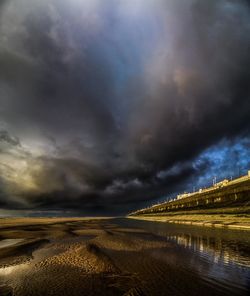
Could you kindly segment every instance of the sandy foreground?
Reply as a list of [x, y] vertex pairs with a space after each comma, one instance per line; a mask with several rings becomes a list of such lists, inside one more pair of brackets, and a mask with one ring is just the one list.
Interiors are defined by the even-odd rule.
[[[0, 296], [13, 295], [17, 296], [64, 295], [132, 295], [225, 295], [222, 290], [216, 289], [201, 279], [199, 275], [185, 268], [180, 264], [181, 260], [176, 260], [175, 247], [163, 238], [140, 229], [126, 228], [118, 224], [112, 219], [81, 219], [77, 218], [59, 219], [34, 218], [29, 219], [0, 219]], [[165, 256], [163, 261], [159, 255], [159, 250]], [[1, 249], [1, 240], [5, 244]]]

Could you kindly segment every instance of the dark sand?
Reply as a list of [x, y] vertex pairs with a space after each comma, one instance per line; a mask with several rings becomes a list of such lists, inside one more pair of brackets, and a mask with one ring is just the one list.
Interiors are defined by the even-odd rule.
[[[163, 238], [139, 229], [124, 228], [111, 219], [92, 220], [84, 219], [65, 220], [61, 219], [18, 219], [12, 220], [4, 219], [0, 224], [0, 239], [24, 239], [18, 243], [0, 249], [0, 295], [30, 296], [65, 295], [75, 296], [82, 295], [183, 295], [231, 295], [220, 289], [212, 286], [203, 280], [199, 275], [180, 264], [172, 254], [175, 246], [168, 242]], [[159, 251], [164, 253], [164, 261], [157, 255]]]

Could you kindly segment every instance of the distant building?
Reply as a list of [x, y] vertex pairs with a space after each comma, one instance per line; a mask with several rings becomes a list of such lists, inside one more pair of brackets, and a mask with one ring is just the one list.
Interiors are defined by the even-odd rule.
[[229, 181], [228, 179], [225, 179], [222, 181], [214, 184], [215, 187], [222, 187], [227, 185]]

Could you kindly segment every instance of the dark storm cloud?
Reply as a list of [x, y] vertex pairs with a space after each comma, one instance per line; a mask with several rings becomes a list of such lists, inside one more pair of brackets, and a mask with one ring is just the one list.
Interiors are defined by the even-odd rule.
[[[70, 210], [85, 214], [102, 213], [123, 213], [160, 197], [190, 188], [192, 182], [196, 180], [200, 184], [217, 170], [206, 150], [223, 140], [245, 143], [249, 136], [250, 88], [250, 9], [247, 1], [222, 0], [218, 1], [192, 0], [184, 1], [164, 0], [150, 1], [112, 1], [88, 0], [84, 1], [34, 0], [8, 0], [0, 8], [0, 131], [0, 143], [8, 143], [12, 146], [1, 152], [1, 188], [5, 188], [0, 197], [1, 207], [9, 207], [39, 210]], [[223, 154], [225, 165], [217, 169], [228, 169], [226, 164], [230, 160], [221, 152], [224, 148], [219, 143], [216, 155]], [[249, 158], [248, 149], [238, 149], [238, 159]], [[230, 162], [237, 163], [236, 157], [232, 157]], [[245, 171], [249, 163], [244, 165]]]
[[[136, 114], [132, 128], [138, 124], [138, 133], [135, 140], [139, 155], [151, 162], [167, 165], [161, 160], [165, 158], [167, 162], [174, 162], [178, 159], [185, 159], [189, 156], [195, 155], [198, 151], [222, 137], [232, 136], [249, 127], [248, 119], [249, 105], [249, 79], [248, 66], [250, 61], [249, 50], [249, 10], [241, 4], [229, 1], [195, 1], [189, 2], [189, 10], [185, 10], [186, 14], [178, 21], [180, 26], [176, 40], [172, 43], [175, 50], [173, 60], [169, 62], [168, 56], [162, 51], [163, 58], [159, 57], [161, 64], [157, 65], [157, 69], [152, 71], [150, 78], [154, 79], [155, 72], [159, 71], [163, 75], [169, 75], [168, 68], [172, 68], [170, 72], [171, 78], [156, 76], [154, 83], [155, 92], [150, 93], [139, 114]], [[140, 121], [147, 117], [147, 123]]]
[[18, 138], [10, 136], [8, 132], [5, 130], [0, 130], [0, 142], [6, 143], [12, 146], [20, 146], [20, 142]]

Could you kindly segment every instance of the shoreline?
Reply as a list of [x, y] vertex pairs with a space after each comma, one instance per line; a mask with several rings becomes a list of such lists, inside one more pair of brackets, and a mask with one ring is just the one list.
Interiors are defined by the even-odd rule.
[[[128, 220], [124, 221], [105, 219], [72, 220], [48, 219], [39, 224], [42, 219], [32, 219], [28, 221], [27, 219], [9, 221], [10, 227], [0, 228], [0, 239], [5, 243], [14, 239], [17, 244], [10, 244], [1, 249], [0, 264], [0, 294], [22, 296], [37, 294], [37, 296], [52, 295], [56, 296], [65, 295], [73, 296], [94, 295], [120, 296], [131, 295], [163, 295], [162, 291], [166, 291], [173, 295], [180, 296], [185, 294], [211, 296], [239, 295], [239, 286], [243, 294], [247, 288], [245, 282], [246, 276], [243, 272], [239, 275], [243, 278], [239, 285], [237, 265], [249, 266], [249, 239], [245, 232], [223, 231], [216, 233], [204, 231], [193, 227], [180, 233], [178, 242], [191, 248], [178, 248], [174, 240], [169, 241], [168, 237], [176, 234], [176, 228], [166, 227], [166, 234], [159, 223], [153, 227], [141, 227], [141, 223], [132, 223]], [[219, 280], [217, 272], [211, 280], [210, 267], [220, 271], [222, 261], [227, 267], [227, 262], [233, 262], [228, 280], [225, 284], [223, 276]], [[212, 255], [204, 269], [204, 262], [199, 260], [201, 251]], [[218, 286], [218, 280], [228, 292], [222, 293]], [[220, 265], [215, 265], [214, 257], [219, 260]], [[210, 280], [204, 282], [204, 278]], [[236, 283], [238, 289], [234, 288]], [[240, 244], [241, 248], [236, 247]]]
[[198, 219], [197, 215], [186, 215], [178, 216], [174, 218], [173, 216], [147, 215], [141, 215], [139, 216], [128, 216], [127, 218], [131, 219], [149, 221], [165, 223], [178, 224], [192, 225], [195, 226], [208, 227], [223, 228], [235, 230], [246, 230], [250, 231], [250, 218], [246, 217], [242, 222], [238, 221], [243, 219], [239, 216], [237, 221], [237, 217], [233, 217], [227, 218], [229, 217], [218, 217], [212, 216], [214, 217], [209, 217], [208, 215], [201, 217]]
[[63, 223], [78, 222], [82, 221], [83, 222], [101, 220], [111, 219], [115, 217], [108, 216], [106, 217], [103, 216], [99, 216], [101, 217], [0, 217], [0, 230], [4, 228], [8, 228], [20, 226], [19, 227], [30, 225], [46, 225], [58, 223]]

